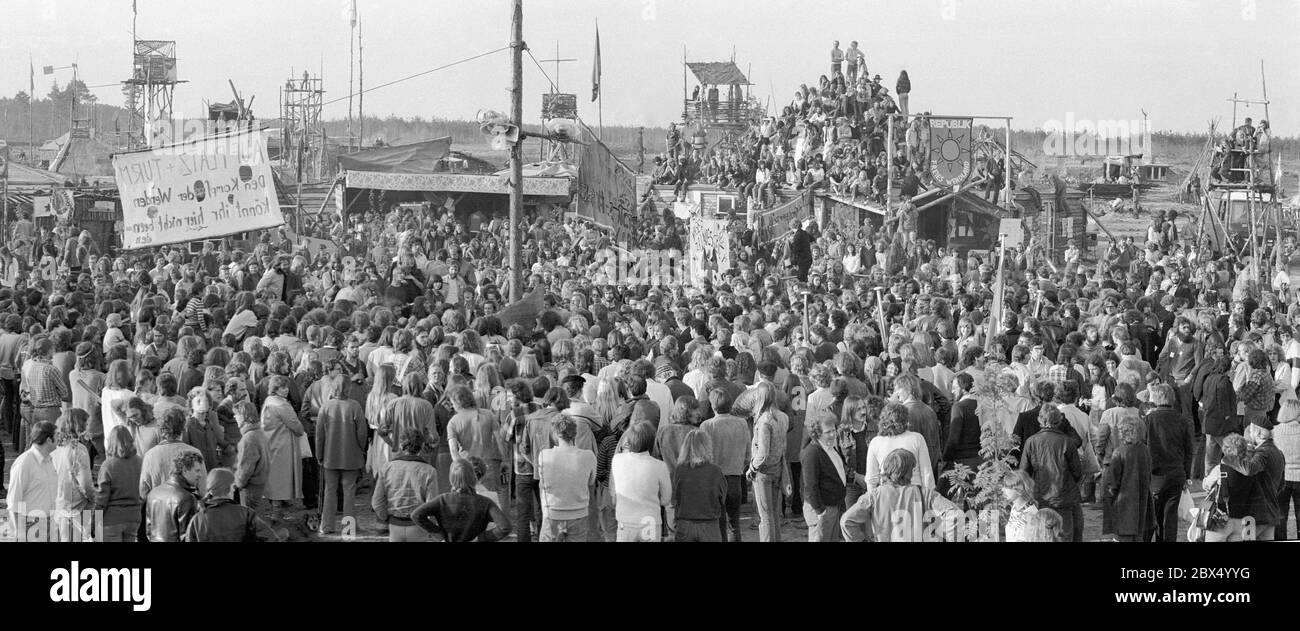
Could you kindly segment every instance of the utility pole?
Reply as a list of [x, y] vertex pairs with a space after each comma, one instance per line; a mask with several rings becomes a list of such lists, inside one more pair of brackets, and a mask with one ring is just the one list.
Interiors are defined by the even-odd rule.
[[523, 204], [523, 165], [522, 161], [523, 129], [523, 61], [522, 57], [525, 46], [523, 39], [523, 9], [522, 0], [513, 0], [512, 21], [512, 88], [511, 92], [512, 104], [511, 116], [513, 124], [519, 126], [520, 138], [511, 146], [511, 184], [509, 222], [509, 247], [510, 297], [511, 302], [517, 302], [523, 298], [520, 224], [522, 220]]
[[364, 95], [365, 91], [364, 86], [364, 49], [359, 19], [358, 16], [357, 42], [358, 49], [358, 151], [364, 150]]

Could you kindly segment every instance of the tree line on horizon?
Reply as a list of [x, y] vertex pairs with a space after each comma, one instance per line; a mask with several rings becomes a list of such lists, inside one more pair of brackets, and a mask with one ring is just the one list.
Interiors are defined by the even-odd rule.
[[[30, 115], [32, 133], [38, 146], [69, 131], [72, 117], [71, 104], [73, 94], [79, 93], [77, 118], [91, 120], [91, 126], [102, 133], [121, 131], [128, 126], [128, 111], [123, 107], [99, 103], [81, 80], [62, 86], [55, 80], [44, 96], [33, 99], [24, 89], [12, 97], [0, 98], [0, 136], [14, 146], [25, 146], [28, 140]], [[370, 147], [380, 141], [388, 145], [399, 145], [448, 136], [452, 137], [453, 145], [473, 150], [488, 145], [476, 121], [390, 115], [385, 117], [365, 116], [363, 146]], [[1192, 162], [1205, 146], [1206, 132], [1185, 132], [1157, 131], [1152, 134], [1153, 160], [1177, 164]], [[621, 156], [636, 156], [639, 126], [607, 125], [603, 131], [605, 144]], [[1012, 130], [1012, 144], [1016, 150], [1030, 158], [1046, 159], [1042, 150], [1047, 141], [1047, 132], [1040, 130]], [[647, 162], [665, 150], [666, 127], [648, 126], [643, 128]], [[1295, 156], [1300, 150], [1300, 137], [1274, 137], [1274, 160], [1278, 155]], [[347, 139], [349, 131], [347, 119], [335, 119], [324, 122], [327, 135], [334, 139]], [[354, 120], [352, 124], [354, 136], [362, 129], [360, 121]], [[260, 117], [273, 126], [276, 121], [275, 117]], [[537, 125], [526, 125], [525, 130], [537, 130]], [[1220, 134], [1230, 130], [1220, 128]]]

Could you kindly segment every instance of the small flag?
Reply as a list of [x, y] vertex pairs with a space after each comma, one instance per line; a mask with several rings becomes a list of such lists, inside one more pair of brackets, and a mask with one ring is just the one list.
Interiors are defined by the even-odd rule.
[[34, 67], [34, 61], [29, 54], [29, 90], [30, 100], [35, 101], [35, 83], [34, 78], [35, 74]]
[[351, 27], [355, 29], [358, 21], [357, 16], [357, 11], [356, 0], [352, 0], [350, 6], [350, 19]]
[[596, 31], [596, 39], [592, 81], [593, 82], [592, 97], [593, 102], [600, 98], [601, 92], [601, 78], [602, 74], [601, 63], [601, 53], [599, 29], [597, 24]]
[[43, 74], [46, 75], [52, 75], [54, 72], [54, 67], [52, 66], [44, 66], [43, 69]]

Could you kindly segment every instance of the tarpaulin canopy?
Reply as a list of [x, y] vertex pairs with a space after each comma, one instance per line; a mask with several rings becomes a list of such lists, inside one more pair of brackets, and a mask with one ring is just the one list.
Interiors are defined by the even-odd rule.
[[115, 175], [110, 157], [115, 150], [98, 140], [73, 134], [61, 148], [50, 166], [50, 171], [74, 178], [98, 176], [106, 177]]
[[751, 85], [742, 71], [732, 62], [697, 62], [686, 64], [700, 83], [706, 85]]
[[52, 186], [62, 186], [69, 178], [65, 176], [45, 170], [36, 169], [10, 161], [9, 168], [9, 186], [14, 188], [19, 187], [37, 187], [48, 188]]
[[438, 167], [439, 162], [450, 155], [451, 137], [438, 139], [406, 145], [378, 148], [337, 158], [342, 171], [362, 171], [374, 173], [413, 174], [429, 174], [443, 170]]

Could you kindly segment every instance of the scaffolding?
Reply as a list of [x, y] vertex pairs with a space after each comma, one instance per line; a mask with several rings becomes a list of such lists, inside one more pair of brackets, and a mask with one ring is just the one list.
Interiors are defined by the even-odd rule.
[[156, 125], [160, 122], [168, 122], [172, 119], [174, 90], [176, 85], [185, 82], [178, 79], [175, 41], [145, 40], [134, 40], [133, 64], [132, 77], [122, 83], [130, 118], [128, 129], [128, 146], [133, 149], [151, 146], [158, 135]]
[[322, 78], [313, 77], [305, 70], [300, 78], [290, 78], [281, 89], [281, 117], [283, 138], [281, 163], [284, 168], [297, 175], [298, 181], [308, 180], [315, 181], [322, 179], [324, 171], [325, 132], [321, 116], [324, 92]]

